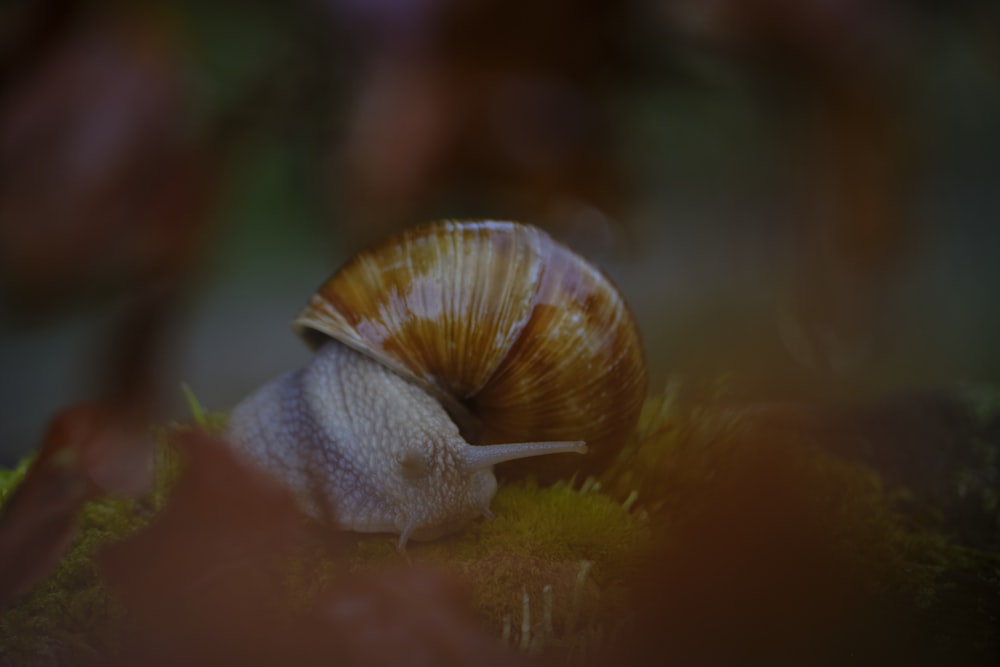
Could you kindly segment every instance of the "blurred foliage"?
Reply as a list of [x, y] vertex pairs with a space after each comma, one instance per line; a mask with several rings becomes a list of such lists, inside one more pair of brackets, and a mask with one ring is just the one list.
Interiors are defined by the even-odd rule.
[[[642, 324], [655, 379], [677, 371], [701, 378], [732, 372], [735, 398], [675, 387], [648, 400], [638, 431], [618, 463], [599, 478], [554, 486], [506, 485], [496, 499], [497, 520], [398, 556], [384, 537], [319, 538], [280, 492], [245, 470], [194, 429], [158, 430], [163, 458], [155, 486], [137, 500], [86, 497], [139, 481], [135, 469], [117, 470], [101, 439], [55, 438], [51, 448], [82, 491], [56, 518], [81, 529], [55, 571], [0, 617], [0, 642], [8, 662], [48, 664], [104, 657], [124, 605], [134, 611], [125, 658], [183, 657], [213, 632], [245, 643], [220, 641], [218, 662], [278, 659], [254, 641], [262, 627], [304, 665], [343, 650], [374, 651], [363, 630], [381, 615], [422, 631], [378, 647], [397, 657], [420, 645], [427, 629], [452, 658], [481, 650], [484, 664], [506, 663], [494, 636], [532, 652], [619, 664], [715, 662], [832, 663], [995, 664], [1000, 614], [997, 400], [991, 385], [968, 384], [964, 395], [879, 397], [888, 390], [1000, 378], [995, 300], [1000, 14], [993, 3], [734, 1], [464, 3], [459, 0], [129, 3], [112, 0], [47, 0], [0, 5], [0, 274], [5, 328], [65, 320], [98, 304], [113, 303], [112, 324], [81, 357], [95, 361], [82, 391], [108, 401], [103, 427], [150, 422], [166, 385], [160, 359], [187, 304], [208, 298], [205, 280], [244, 272], [242, 288], [205, 308], [221, 325], [206, 369], [234, 397], [273, 347], [256, 338], [266, 299], [333, 268], [354, 248], [401, 226], [439, 217], [516, 217], [538, 224], [595, 258], [621, 285]], [[3, 428], [70, 400], [75, 374], [41, 335], [36, 344], [4, 349]], [[440, 579], [398, 566], [407, 559], [453, 572], [471, 590], [473, 617]], [[5, 509], [26, 468], [0, 474]], [[5, 435], [4, 447], [15, 462], [31, 438]], [[276, 571], [289, 574], [281, 595], [260, 582]], [[236, 510], [242, 498], [257, 501], [254, 526]], [[194, 419], [213, 428], [221, 422], [193, 402]], [[157, 644], [157, 624], [172, 628], [175, 645]], [[823, 399], [809, 405], [759, 402], [774, 398]], [[116, 602], [99, 579], [103, 571], [123, 599]], [[118, 568], [94, 564], [104, 550]], [[426, 595], [417, 607], [399, 592]], [[233, 316], [245, 301], [252, 317]]]
[[[943, 6], [904, 0], [847, 4], [780, 0], [548, 3], [412, 0], [397, 2], [231, 0], [127, 3], [109, 0], [44, 1], [3, 6], [0, 51], [0, 330], [51, 321], [60, 324], [112, 302], [118, 308], [163, 292], [158, 333], [179, 326], [189, 340], [150, 340], [145, 365], [159, 374], [147, 394], [203, 373], [213, 399], [226, 405], [247, 389], [246, 377], [273, 371], [265, 362], [226, 352], [215, 330], [262, 336], [261, 350], [283, 333], [281, 319], [267, 308], [267, 298], [286, 297], [290, 314], [312, 286], [359, 246], [397, 228], [440, 217], [512, 217], [538, 224], [595, 259], [622, 286], [643, 328], [654, 381], [676, 371], [708, 377], [733, 371], [748, 395], [843, 397], [964, 377], [991, 381], [1000, 367], [993, 342], [1000, 323], [990, 300], [998, 277], [989, 258], [997, 202], [992, 185], [997, 142], [996, 9], [983, 0]], [[5, 422], [8, 461], [28, 452], [43, 420], [64, 402], [110, 391], [105, 366], [68, 372], [66, 363], [24, 364], [55, 344], [33, 330], [13, 339], [3, 388], [19, 405]], [[190, 361], [192, 346], [218, 350], [214, 365]], [[186, 368], [154, 365], [173, 343]], [[72, 344], [59, 340], [55, 351], [77, 358]]]

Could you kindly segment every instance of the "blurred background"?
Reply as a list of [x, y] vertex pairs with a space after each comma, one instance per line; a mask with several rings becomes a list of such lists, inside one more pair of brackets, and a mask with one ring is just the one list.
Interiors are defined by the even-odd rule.
[[209, 409], [225, 410], [255, 386], [309, 357], [287, 326], [316, 286], [355, 250], [400, 228], [436, 218], [509, 218], [537, 224], [596, 262], [621, 287], [643, 331], [654, 393], [676, 380], [695, 386], [721, 384], [736, 400], [862, 402], [877, 396], [1000, 379], [1000, 8], [991, 1], [825, 0], [293, 0], [137, 2], [38, 0], [0, 3], [0, 464], [10, 464], [37, 445], [48, 419], [71, 402], [109, 396], [147, 396], [156, 421], [186, 416], [180, 385], [185, 381]]

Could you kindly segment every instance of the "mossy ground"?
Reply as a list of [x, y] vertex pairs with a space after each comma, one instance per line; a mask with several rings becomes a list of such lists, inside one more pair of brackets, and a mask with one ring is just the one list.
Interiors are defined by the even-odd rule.
[[[296, 567], [295, 585], [306, 602], [349, 574], [401, 563], [429, 565], [457, 574], [466, 586], [483, 622], [514, 645], [536, 650], [557, 646], [580, 649], [595, 642], [595, 638], [612, 629], [629, 614], [623, 583], [634, 576], [650, 543], [647, 518], [602, 493], [575, 489], [567, 482], [541, 489], [530, 481], [501, 487], [492, 505], [496, 520], [479, 520], [457, 535], [428, 543], [411, 543], [404, 554], [397, 551], [394, 539], [383, 536], [353, 536], [349, 559], [338, 561], [323, 557], [305, 558]], [[529, 621], [524, 621], [526, 607]]]
[[[412, 543], [400, 554], [392, 537], [350, 535], [346, 556], [333, 557], [321, 549], [303, 551], [288, 565], [290, 611], [305, 611], [322, 594], [356, 573], [404, 563], [428, 564], [454, 573], [465, 585], [482, 622], [509, 643], [527, 650], [586, 656], [614, 643], [615, 635], [628, 630], [634, 620], [636, 583], [647, 581], [651, 554], [669, 570], [672, 558], [683, 562], [689, 543], [704, 538], [703, 526], [716, 523], [737, 537], [720, 542], [736, 552], [746, 547], [740, 540], [766, 539], [770, 517], [789, 503], [798, 506], [791, 523], [778, 523], [776, 531], [823, 522], [822, 536], [830, 545], [839, 579], [870, 596], [887, 595], [906, 606], [931, 607], [949, 596], [949, 573], [993, 571], [992, 591], [1000, 591], [1000, 568], [989, 554], [975, 554], [952, 543], [941, 533], [916, 524], [896, 509], [906, 491], [886, 488], [872, 469], [836, 458], [797, 433], [777, 432], [762, 426], [748, 413], [725, 408], [707, 399], [685, 399], [678, 391], [670, 391], [647, 401], [639, 427], [615, 465], [599, 479], [577, 480], [544, 488], [525, 482], [502, 486], [493, 503], [495, 521], [477, 520], [456, 536], [429, 543]], [[99, 632], [122, 612], [100, 582], [94, 556], [103, 545], [135, 533], [168, 500], [171, 481], [179, 467], [163, 443], [156, 487], [150, 496], [136, 500], [101, 499], [85, 506], [76, 540], [57, 570], [0, 617], [0, 648], [20, 664], [42, 663], [55, 654], [95, 651], [105, 639]], [[0, 501], [24, 474], [25, 466], [0, 473]], [[201, 426], [218, 427], [219, 418], [205, 413], [192, 401], [194, 418]], [[781, 547], [762, 556], [780, 559]], [[753, 532], [740, 533], [741, 523], [752, 526]], [[733, 512], [732, 522], [717, 519]], [[762, 486], [779, 492], [759, 493]]]
[[[121, 499], [106, 498], [86, 504], [81, 514], [77, 534], [68, 551], [52, 574], [35, 586], [9, 609], [0, 615], [0, 654], [17, 665], [47, 664], [63, 655], [90, 656], [105, 643], [104, 630], [121, 618], [122, 611], [102, 583], [98, 572], [96, 555], [102, 546], [131, 534], [147, 522], [152, 510], [150, 505]], [[26, 473], [30, 460], [26, 459], [14, 471], [0, 471], [0, 504]]]

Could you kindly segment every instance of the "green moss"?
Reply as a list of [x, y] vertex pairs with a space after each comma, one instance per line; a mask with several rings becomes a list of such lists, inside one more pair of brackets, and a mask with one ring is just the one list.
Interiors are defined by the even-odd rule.
[[32, 457], [25, 457], [15, 468], [9, 469], [4, 469], [0, 468], [0, 508], [5, 503], [7, 498], [10, 494], [20, 483], [24, 477], [32, 460]]
[[[578, 628], [585, 630], [592, 624], [603, 625], [623, 615], [626, 610], [615, 606], [613, 599], [600, 601], [600, 591], [610, 589], [633, 573], [648, 541], [648, 530], [645, 523], [603, 494], [576, 492], [566, 483], [543, 489], [528, 484], [504, 487], [492, 504], [496, 518], [493, 522], [479, 522], [451, 540], [422, 546], [413, 554], [419, 558], [426, 552], [429, 558], [458, 571], [471, 587], [476, 605], [494, 628], [501, 629], [505, 618], [521, 619], [524, 592], [537, 601], [541, 600], [544, 588], [550, 585], [554, 602], [552, 622], [557, 636], [569, 641], [574, 638], [564, 636], [568, 620], [573, 611], [572, 599], [577, 588], [577, 575], [584, 560], [593, 564], [583, 590], [582, 614], [593, 622], [580, 624]], [[543, 620], [540, 608], [536, 608], [533, 632], [537, 633]]]
[[[647, 522], [602, 493], [576, 491], [566, 482], [546, 488], [527, 482], [501, 487], [492, 504], [496, 520], [478, 520], [454, 536], [431, 542], [409, 544], [404, 555], [396, 551], [394, 538], [383, 536], [353, 536], [350, 560], [343, 562], [305, 559], [296, 563], [293, 579], [302, 597], [313, 599], [347, 573], [371, 570], [402, 562], [431, 565], [457, 574], [470, 593], [473, 605], [485, 623], [501, 636], [506, 626], [510, 641], [519, 646], [525, 641], [534, 649], [578, 650], [595, 642], [595, 636], [609, 632], [628, 613], [621, 583], [634, 574], [650, 539]], [[529, 618], [526, 634], [522, 629], [526, 595]]]
[[9, 659], [18, 665], [46, 664], [51, 658], [66, 654], [75, 656], [93, 654], [97, 651], [102, 630], [120, 620], [121, 610], [102, 585], [98, 574], [95, 555], [103, 545], [127, 536], [146, 523], [149, 513], [133, 501], [105, 498], [87, 504], [81, 513], [78, 532], [69, 549], [53, 573], [30, 590], [0, 617], [0, 643]]
[[[192, 416], [193, 426], [204, 430], [209, 433], [217, 435], [222, 434], [229, 416], [226, 413], [209, 411], [204, 408], [197, 397], [187, 384], [182, 384], [181, 389]], [[187, 428], [182, 424], [174, 424], [172, 428], [179, 429]]]

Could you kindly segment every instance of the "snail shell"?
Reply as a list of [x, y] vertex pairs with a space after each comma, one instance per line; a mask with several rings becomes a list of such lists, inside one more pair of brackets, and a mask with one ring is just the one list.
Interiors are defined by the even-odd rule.
[[330, 338], [359, 351], [423, 388], [443, 405], [471, 444], [526, 441], [586, 441], [587, 456], [533, 458], [501, 464], [500, 471], [511, 475], [528, 471], [546, 481], [575, 472], [592, 473], [609, 464], [635, 426], [646, 391], [646, 374], [641, 342], [633, 317], [616, 288], [599, 270], [539, 229], [514, 222], [464, 222], [444, 221], [406, 230], [357, 255], [321, 286], [292, 326], [314, 349]]

